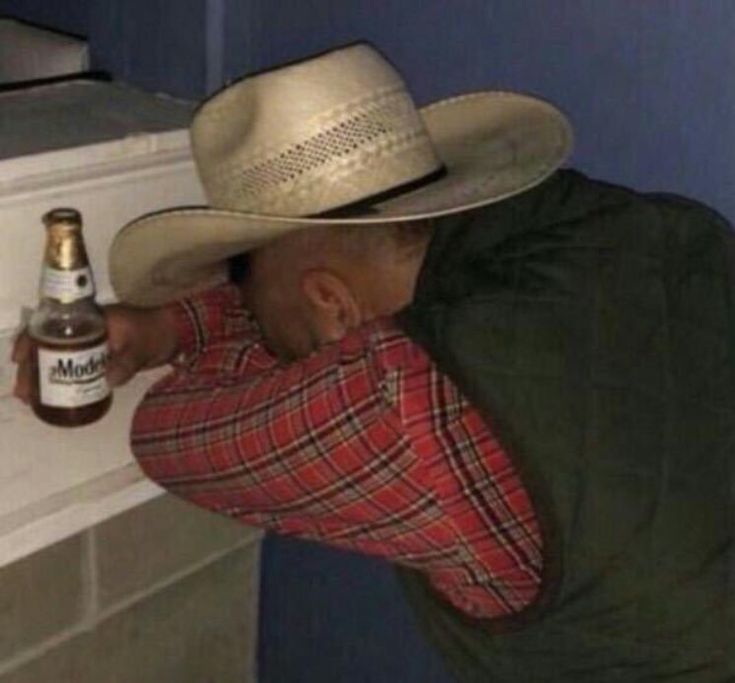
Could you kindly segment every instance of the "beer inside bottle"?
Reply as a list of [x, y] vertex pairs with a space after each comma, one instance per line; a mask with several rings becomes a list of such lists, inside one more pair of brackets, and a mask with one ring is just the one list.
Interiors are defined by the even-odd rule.
[[82, 221], [80, 213], [73, 209], [54, 209], [43, 216], [47, 233], [40, 287], [40, 302], [30, 319], [28, 330], [34, 342], [33, 367], [34, 380], [31, 404], [36, 415], [46, 422], [60, 426], [78, 426], [91, 423], [103, 416], [109, 409], [112, 397], [105, 378], [105, 368], [108, 350], [105, 319], [95, 300], [95, 287], [82, 236]]

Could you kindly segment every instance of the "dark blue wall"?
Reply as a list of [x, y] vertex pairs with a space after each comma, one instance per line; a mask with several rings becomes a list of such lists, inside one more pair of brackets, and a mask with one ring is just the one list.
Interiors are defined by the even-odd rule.
[[198, 98], [236, 76], [357, 39], [368, 39], [384, 50], [405, 74], [420, 103], [459, 91], [487, 87], [518, 89], [547, 97], [567, 111], [577, 126], [577, 147], [572, 163], [595, 175], [641, 188], [677, 191], [700, 198], [735, 220], [735, 163], [733, 156], [735, 93], [730, 76], [735, 70], [735, 41], [730, 39], [735, 20], [735, 3], [731, 0], [677, 0], [594, 2], [587, 0], [400, 0], [115, 0], [0, 0], [0, 11], [89, 36], [95, 66], [145, 88]]
[[438, 655], [423, 640], [391, 569], [381, 561], [308, 543], [270, 536], [265, 544], [262, 562], [261, 617], [259, 656], [259, 683], [448, 683], [452, 681]]
[[28, 21], [78, 35], [86, 36], [89, 32], [89, 20], [90, 8], [95, 0], [66, 0], [61, 2], [52, 0], [0, 0], [0, 15], [4, 15], [21, 17]]
[[162, 90], [181, 97], [199, 98], [205, 90], [205, 32], [206, 6], [204, 0], [92, 0], [90, 8], [90, 44], [93, 66], [110, 72], [118, 79], [125, 80], [152, 91]]
[[577, 147], [573, 162], [594, 175], [648, 189], [665, 189], [689, 194], [708, 202], [735, 220], [735, 89], [731, 76], [735, 71], [735, 41], [731, 40], [735, 19], [735, 3], [731, 0], [677, 0], [594, 2], [585, 0], [404, 0], [395, 3], [372, 0], [252, 0], [248, 3], [229, 1], [225, 46], [224, 75], [228, 78], [359, 38], [367, 38], [384, 50], [405, 73], [418, 100], [424, 102], [459, 91], [488, 87], [517, 89], [545, 96], [566, 110], [577, 126]]
[[206, 90], [206, 60], [207, 20], [210, 2], [205, 0], [95, 0], [0, 0], [0, 15], [17, 16], [32, 22], [86, 37], [89, 43], [93, 68], [107, 71], [115, 77], [152, 91], [163, 91], [180, 97], [200, 98]]

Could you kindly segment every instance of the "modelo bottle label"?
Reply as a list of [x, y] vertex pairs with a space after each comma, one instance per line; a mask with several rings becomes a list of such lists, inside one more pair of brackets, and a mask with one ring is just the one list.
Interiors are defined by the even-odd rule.
[[104, 342], [93, 347], [80, 350], [64, 350], [38, 347], [39, 386], [41, 403], [51, 407], [68, 408], [84, 407], [104, 399], [111, 393], [105, 377], [105, 369], [108, 353], [107, 344]]
[[56, 208], [42, 216], [46, 230], [46, 240], [41, 276], [39, 305], [31, 316], [28, 326], [29, 335], [35, 342], [33, 361], [34, 378], [31, 405], [34, 412], [41, 420], [56, 426], [72, 427], [90, 424], [103, 416], [111, 406], [112, 394], [106, 381], [105, 370], [108, 353], [105, 316], [95, 302], [95, 287], [82, 233], [82, 216], [75, 208]]

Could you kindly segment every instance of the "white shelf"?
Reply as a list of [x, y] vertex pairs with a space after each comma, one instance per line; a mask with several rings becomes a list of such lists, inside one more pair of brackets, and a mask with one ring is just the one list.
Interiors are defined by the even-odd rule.
[[0, 566], [5, 565], [160, 495], [164, 491], [144, 477], [129, 451], [129, 428], [134, 409], [151, 383], [165, 371], [159, 370], [140, 375], [129, 384], [116, 390], [112, 407], [106, 416], [93, 425], [70, 429], [56, 427], [40, 422], [26, 406], [10, 395], [14, 367], [8, 361], [9, 341], [7, 336], [0, 339], [0, 486]]
[[192, 104], [147, 94], [117, 83], [72, 81], [0, 94], [0, 210], [2, 214], [0, 264], [0, 512], [0, 567], [159, 495], [162, 491], [143, 477], [129, 451], [129, 427], [134, 408], [156, 375], [148, 374], [115, 392], [113, 407], [104, 419], [86, 428], [64, 429], [45, 425], [10, 394], [15, 370], [9, 359], [11, 332], [18, 325], [23, 306], [35, 306], [45, 234], [39, 218], [52, 207], [71, 206], [81, 210], [85, 220], [84, 234], [100, 301], [112, 299], [107, 267], [109, 246], [120, 227], [141, 214], [172, 206], [203, 204], [204, 199], [191, 156], [187, 127], [192, 115]]

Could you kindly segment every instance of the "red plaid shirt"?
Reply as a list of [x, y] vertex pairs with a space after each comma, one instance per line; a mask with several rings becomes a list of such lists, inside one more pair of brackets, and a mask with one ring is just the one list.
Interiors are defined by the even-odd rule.
[[180, 304], [178, 316], [182, 346], [187, 359], [151, 389], [133, 417], [132, 448], [144, 471], [168, 490], [200, 506], [261, 527], [383, 557], [425, 572], [438, 590], [459, 609], [474, 616], [491, 617], [514, 613], [532, 601], [539, 587], [542, 558], [540, 536], [531, 503], [509, 459], [478, 414], [422, 350], [386, 318], [373, 321], [305, 359], [283, 365], [262, 346], [256, 325], [242, 306], [235, 286], [222, 286]]

